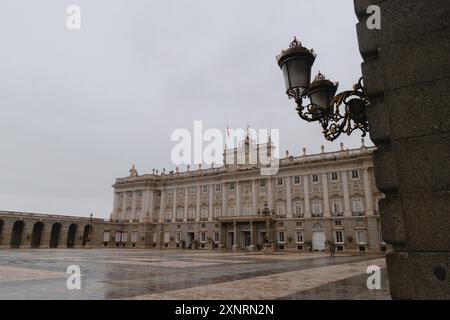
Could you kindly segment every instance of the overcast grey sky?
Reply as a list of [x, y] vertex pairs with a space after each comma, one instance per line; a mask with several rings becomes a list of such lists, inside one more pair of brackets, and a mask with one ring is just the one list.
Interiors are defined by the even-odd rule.
[[[274, 56], [286, 48], [295, 34], [307, 48], [314, 48], [318, 56], [313, 67], [313, 75], [319, 70], [332, 80], [340, 82], [339, 90], [349, 89], [361, 74], [355, 26], [356, 22], [352, 0], [282, 0], [278, 1], [206, 0], [69, 0], [2, 0], [0, 14], [0, 155], [0, 209], [86, 216], [93, 212], [96, 217], [109, 217], [112, 207], [112, 188], [115, 178], [127, 175], [131, 164], [135, 163], [140, 174], [163, 168], [172, 169], [170, 152], [175, 143], [170, 141], [171, 132], [179, 127], [193, 130], [193, 120], [202, 120], [205, 128], [245, 127], [247, 123], [256, 128], [268, 128], [270, 116], [272, 128], [280, 128], [280, 150], [289, 149], [291, 154], [301, 154], [303, 146], [311, 153], [318, 153], [322, 144], [329, 150], [338, 149], [341, 141], [348, 147], [360, 146], [360, 135], [346, 136], [333, 143], [324, 141], [318, 124], [307, 124], [296, 116], [294, 102], [285, 96], [281, 73]], [[71, 3], [81, 7], [81, 31], [69, 31], [66, 27], [66, 9]]]

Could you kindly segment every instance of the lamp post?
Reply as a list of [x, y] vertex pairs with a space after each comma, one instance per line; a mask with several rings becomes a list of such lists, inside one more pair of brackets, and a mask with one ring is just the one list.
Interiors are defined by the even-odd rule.
[[264, 254], [268, 254], [273, 252], [273, 241], [271, 241], [269, 236], [270, 232], [270, 223], [271, 219], [275, 216], [275, 210], [273, 209], [269, 209], [267, 203], [264, 204], [264, 208], [262, 211], [258, 208], [257, 214], [265, 217], [266, 229], [266, 234], [265, 232], [263, 247], [264, 245]]
[[[361, 77], [358, 82], [353, 86], [353, 90], [343, 91], [335, 96], [338, 86], [338, 82], [334, 83], [327, 79], [323, 74], [319, 72], [311, 83], [311, 69], [316, 57], [316, 55], [313, 49], [307, 49], [295, 38], [290, 44], [288, 49], [284, 50], [276, 57], [279, 66], [283, 73], [287, 97], [294, 99], [297, 105], [296, 109], [299, 117], [308, 122], [313, 122], [317, 121], [321, 124], [324, 136], [327, 140], [332, 141], [338, 138], [342, 132], [350, 135], [353, 131], [358, 129], [362, 132], [362, 136], [365, 136], [369, 129], [367, 118], [367, 106], [369, 103], [365, 96]], [[309, 103], [303, 104], [303, 99], [309, 99]]]

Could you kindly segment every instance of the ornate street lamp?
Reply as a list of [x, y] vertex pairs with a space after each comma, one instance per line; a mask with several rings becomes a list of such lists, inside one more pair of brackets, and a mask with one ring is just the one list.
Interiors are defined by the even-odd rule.
[[264, 239], [264, 246], [271, 246], [270, 237], [269, 239], [270, 225], [270, 221], [275, 215], [275, 210], [271, 209], [269, 209], [267, 203], [264, 204], [264, 209], [261, 211], [259, 208], [256, 214], [264, 216], [266, 221], [266, 233]]
[[[365, 136], [369, 129], [366, 112], [369, 103], [365, 96], [362, 83], [362, 78], [353, 86], [353, 90], [344, 91], [335, 95], [338, 86], [338, 82], [334, 83], [327, 79], [319, 72], [311, 83], [311, 68], [314, 62], [316, 55], [312, 49], [307, 49], [295, 38], [290, 44], [288, 49], [282, 51], [277, 57], [277, 62], [283, 73], [287, 97], [294, 99], [297, 105], [296, 109], [299, 116], [304, 120], [310, 122], [318, 121], [322, 126], [324, 135], [327, 140], [332, 141], [339, 137], [341, 133], [351, 134], [354, 130], [358, 129], [362, 131], [362, 136]], [[304, 105], [302, 101], [308, 97], [309, 103]]]

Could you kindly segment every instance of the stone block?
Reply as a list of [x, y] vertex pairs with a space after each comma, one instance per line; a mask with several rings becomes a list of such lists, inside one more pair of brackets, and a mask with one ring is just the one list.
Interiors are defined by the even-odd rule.
[[[394, 150], [395, 157], [392, 162], [391, 167], [396, 163], [397, 179], [398, 188], [402, 192], [419, 192], [442, 191], [450, 190], [450, 134], [440, 134], [407, 139], [392, 141], [392, 150]], [[378, 162], [380, 171], [384, 170], [386, 166], [384, 162]], [[378, 154], [375, 155], [375, 168], [377, 168]], [[383, 179], [380, 186], [383, 184]]]
[[395, 162], [394, 154], [392, 150], [392, 146], [389, 142], [376, 145], [378, 149], [374, 153], [374, 172], [376, 183], [378, 188], [381, 192], [386, 193], [393, 190], [397, 191], [397, 174]]
[[387, 254], [387, 266], [389, 278], [391, 298], [395, 299], [450, 299], [450, 253], [418, 253], [392, 252]]
[[448, 104], [450, 100], [450, 78], [443, 79], [398, 89], [385, 92], [385, 99], [386, 111], [388, 111], [392, 135], [392, 139], [399, 139], [450, 132], [450, 109]]
[[450, 191], [442, 192], [402, 193], [401, 199], [406, 233], [407, 246], [409, 251], [450, 252]]
[[380, 215], [381, 221], [382, 232], [384, 241], [388, 243], [393, 245], [397, 249], [405, 250], [406, 241], [404, 223], [402, 207], [400, 200], [397, 193], [393, 192], [389, 192], [385, 194], [385, 198], [379, 200]]
[[369, 127], [369, 134], [372, 141], [377, 145], [384, 143], [389, 143], [391, 138], [391, 130], [389, 117], [389, 113], [386, 105], [384, 102], [384, 98], [370, 98], [370, 104], [367, 109], [368, 119], [369, 123], [376, 124]]

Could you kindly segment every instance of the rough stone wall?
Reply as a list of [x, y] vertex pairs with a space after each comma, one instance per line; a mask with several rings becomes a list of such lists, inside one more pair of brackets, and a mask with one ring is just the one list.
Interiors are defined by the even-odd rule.
[[[362, 68], [366, 93], [370, 100], [369, 115], [370, 135], [377, 148], [374, 159], [375, 173], [377, 188], [387, 196], [379, 202], [384, 241], [393, 244], [395, 250], [387, 255], [387, 264], [392, 297], [398, 299], [450, 299], [450, 108], [448, 104], [450, 97], [450, 41], [449, 37], [450, 7], [448, 0], [354, 0], [355, 11], [358, 18], [357, 30], [360, 52], [364, 60]], [[367, 16], [366, 11], [369, 4], [377, 4], [381, 10], [381, 30], [369, 30], [366, 25]]]

